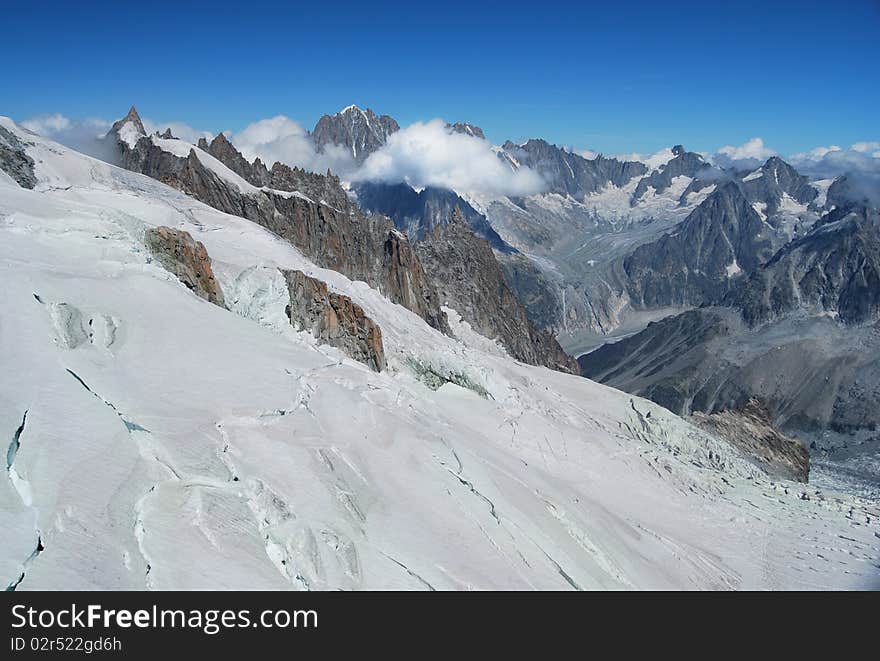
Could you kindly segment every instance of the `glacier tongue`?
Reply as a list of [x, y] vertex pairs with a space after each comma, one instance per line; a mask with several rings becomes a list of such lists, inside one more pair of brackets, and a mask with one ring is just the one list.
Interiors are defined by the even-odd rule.
[[[583, 379], [517, 363], [463, 326], [458, 341], [431, 329], [422, 319], [362, 283], [317, 267], [287, 243], [248, 221], [215, 211], [153, 180], [100, 163], [23, 131], [4, 118], [0, 123], [19, 137], [36, 163], [37, 187], [32, 191], [0, 179], [0, 348], [5, 362], [0, 387], [0, 432], [10, 445], [0, 499], [0, 578], [16, 589], [373, 589], [816, 588], [877, 586], [880, 511], [871, 503], [767, 478], [730, 447], [653, 404]], [[286, 325], [277, 268], [302, 270], [356, 301], [381, 328], [389, 367], [379, 374]], [[149, 258], [142, 241], [145, 228], [161, 225], [184, 229], [207, 247], [232, 312], [201, 300]]]

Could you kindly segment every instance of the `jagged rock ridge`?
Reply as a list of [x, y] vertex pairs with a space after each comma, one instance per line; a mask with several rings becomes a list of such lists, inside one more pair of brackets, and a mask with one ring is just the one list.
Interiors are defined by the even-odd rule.
[[711, 166], [698, 154], [686, 151], [683, 146], [677, 145], [671, 149], [674, 157], [661, 167], [640, 179], [631, 199], [631, 204], [636, 204], [651, 187], [657, 192], [662, 192], [669, 188], [673, 179], [679, 176], [686, 176], [697, 179], [701, 172], [708, 170]]
[[[120, 136], [116, 139], [120, 149], [122, 165], [128, 169], [145, 174], [181, 190], [216, 209], [251, 220], [289, 241], [320, 265], [340, 272], [355, 280], [362, 280], [378, 289], [391, 300], [406, 307], [425, 319], [433, 327], [449, 332], [447, 321], [439, 306], [437, 297], [406, 237], [396, 229], [389, 219], [376, 215], [365, 217], [348, 199], [337, 178], [309, 173], [277, 164], [267, 173], [264, 166], [256, 162], [245, 169], [245, 162], [224, 136], [215, 138], [213, 152], [223, 157], [223, 161], [200, 149], [192, 148], [185, 157], [167, 150], [173, 142], [143, 135], [132, 145]], [[243, 180], [237, 183], [217, 174], [224, 166]], [[118, 130], [128, 133], [137, 128], [131, 114]], [[306, 181], [304, 188], [313, 194], [320, 193], [319, 202], [294, 188]], [[259, 185], [268, 178], [274, 189]], [[325, 201], [328, 196], [339, 208]]]
[[602, 156], [589, 160], [579, 155], [551, 144], [541, 139], [531, 139], [520, 146], [508, 141], [503, 144], [501, 157], [517, 167], [527, 166], [540, 173], [548, 183], [549, 191], [578, 198], [597, 191], [610, 183], [616, 186], [622, 186], [635, 177], [643, 175], [648, 169], [643, 163], [619, 160]]
[[716, 190], [670, 233], [653, 242], [641, 245], [622, 261], [627, 278], [626, 284], [632, 303], [643, 308], [676, 305], [697, 305], [719, 298], [730, 288], [733, 276], [753, 270], [772, 256], [772, 242], [764, 233], [764, 223], [746, 198], [737, 182], [730, 181]]

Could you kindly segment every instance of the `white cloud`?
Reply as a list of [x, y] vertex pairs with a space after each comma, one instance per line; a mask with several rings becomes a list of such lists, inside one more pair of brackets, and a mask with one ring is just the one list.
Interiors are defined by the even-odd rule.
[[258, 157], [269, 167], [277, 161], [293, 166], [297, 166], [317, 172], [324, 172], [328, 169], [344, 177], [349, 175], [355, 168], [355, 164], [349, 152], [342, 147], [330, 145], [322, 152], [318, 152], [307, 132], [300, 124], [286, 116], [279, 115], [252, 123], [240, 132], [228, 134], [231, 142], [250, 160]]
[[812, 177], [821, 178], [833, 178], [845, 173], [880, 175], [880, 142], [865, 141], [855, 143], [848, 150], [835, 145], [826, 147], [820, 146], [808, 151], [795, 154], [789, 157], [789, 162], [802, 173]]
[[425, 123], [417, 122], [391, 135], [386, 145], [369, 156], [354, 178], [358, 180], [397, 182], [403, 181], [416, 188], [431, 186], [453, 189], [460, 192], [517, 195], [537, 193], [545, 187], [545, 182], [537, 173], [526, 167], [513, 170], [499, 159], [488, 141], [449, 130], [442, 119], [435, 119]]
[[721, 148], [710, 158], [715, 164], [724, 167], [733, 167], [741, 169], [758, 167], [770, 157], [778, 155], [776, 151], [767, 147], [761, 137], [755, 137], [738, 146], [727, 145]]
[[71, 127], [71, 121], [66, 117], [60, 114], [56, 113], [54, 114], [41, 115], [30, 118], [22, 122], [22, 126], [31, 131], [40, 135], [49, 136], [67, 130]]
[[651, 154], [633, 153], [619, 154], [614, 157], [622, 161], [634, 161], [643, 163], [651, 169], [656, 169], [670, 161], [674, 156], [671, 148], [665, 148], [655, 153]]
[[[415, 123], [391, 135], [386, 145], [374, 153], [359, 168], [345, 147], [328, 145], [321, 153], [317, 151], [307, 131], [297, 122], [282, 115], [253, 122], [240, 132], [226, 134], [249, 161], [259, 156], [269, 167], [276, 161], [318, 172], [330, 169], [344, 179], [395, 182], [404, 181], [417, 188], [432, 186], [448, 188], [464, 193], [524, 195], [542, 191], [546, 184], [538, 173], [526, 167], [512, 169], [498, 158], [489, 141], [449, 130], [442, 119]], [[845, 173], [880, 175], [880, 141], [860, 141], [846, 149], [836, 145], [822, 146], [792, 155], [786, 159], [804, 174], [814, 178], [833, 178]], [[116, 158], [115, 146], [102, 140], [113, 122], [95, 118], [75, 120], [57, 113], [31, 117], [21, 122], [22, 126], [77, 150], [111, 162]], [[756, 168], [778, 152], [766, 146], [762, 138], [756, 137], [739, 146], [727, 145], [705, 158], [719, 167]], [[176, 137], [195, 144], [201, 136], [211, 140], [213, 133], [195, 129], [181, 121], [161, 122], [145, 119], [143, 124], [149, 133], [170, 128]], [[651, 168], [657, 168], [674, 157], [670, 148], [651, 154], [617, 154], [616, 159], [642, 161]], [[586, 158], [595, 158], [598, 154], [592, 150], [572, 151]]]
[[22, 121], [21, 125], [28, 130], [52, 139], [75, 150], [109, 162], [115, 161], [116, 157], [115, 147], [101, 140], [110, 128], [111, 123], [103, 119], [91, 118], [80, 120], [73, 120], [63, 115], [55, 113], [51, 114], [35, 116]]
[[874, 141], [870, 141], [866, 142], [857, 142], [850, 147], [854, 151], [864, 153], [870, 153], [875, 158], [880, 158], [880, 142]]
[[[71, 148], [108, 162], [115, 162], [118, 155], [114, 144], [102, 140], [112, 126], [112, 121], [98, 118], [71, 119], [63, 115], [57, 113], [37, 116], [22, 121], [21, 125], [27, 129], [56, 141]], [[197, 130], [184, 123], [175, 121], [167, 122], [159, 122], [149, 119], [142, 119], [146, 133], [163, 132], [166, 128], [170, 128], [174, 136], [191, 143], [196, 143], [201, 136], [209, 140], [214, 136], [210, 132]]]
[[842, 151], [841, 147], [834, 145], [826, 147], [824, 146], [820, 146], [808, 151], [795, 154], [789, 157], [792, 160], [819, 160], [829, 153], [833, 152]]

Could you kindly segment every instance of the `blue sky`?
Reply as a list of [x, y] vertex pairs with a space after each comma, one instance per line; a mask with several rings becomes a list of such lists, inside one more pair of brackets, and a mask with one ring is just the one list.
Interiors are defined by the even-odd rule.
[[678, 141], [695, 150], [710, 151], [760, 135], [767, 145], [785, 154], [825, 145], [880, 139], [880, 2], [873, 0], [826, 2], [575, 2], [391, 3], [387, 2], [225, 3], [219, 0], [209, 3], [57, 3], [31, 2], [6, 5], [0, 51], [4, 65], [0, 112], [20, 120], [43, 113], [115, 119], [135, 103], [142, 115], [165, 121], [177, 120], [208, 131], [237, 130], [258, 119], [284, 113], [311, 128], [320, 115], [353, 103], [393, 115], [402, 125], [436, 116], [479, 124], [493, 142], [539, 136], [560, 144], [612, 153], [655, 150]]

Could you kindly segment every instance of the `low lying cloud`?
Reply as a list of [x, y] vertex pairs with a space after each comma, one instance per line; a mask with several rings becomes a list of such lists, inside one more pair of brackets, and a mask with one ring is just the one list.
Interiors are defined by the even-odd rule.
[[111, 122], [96, 118], [91, 118], [80, 120], [73, 120], [58, 113], [35, 116], [23, 121], [21, 125], [28, 130], [43, 136], [48, 137], [70, 148], [107, 162], [115, 162], [116, 156], [115, 146], [102, 140], [111, 126]]
[[339, 146], [329, 145], [322, 152], [318, 152], [307, 131], [300, 124], [286, 116], [279, 115], [252, 123], [240, 132], [227, 134], [231, 142], [250, 160], [259, 157], [269, 168], [277, 161], [309, 170], [322, 173], [329, 169], [344, 178], [349, 178], [357, 166], [346, 148]]
[[835, 145], [824, 147], [818, 147], [806, 152], [795, 154], [789, 158], [789, 162], [802, 173], [813, 178], [834, 178], [845, 173], [869, 175], [870, 181], [875, 176], [880, 176], [880, 142], [856, 142], [848, 150]]
[[[112, 122], [101, 118], [71, 119], [61, 114], [55, 113], [32, 117], [21, 122], [23, 127], [33, 132], [51, 139], [73, 149], [104, 161], [114, 163], [118, 156], [114, 142], [103, 139], [112, 126]], [[147, 133], [162, 132], [169, 127], [173, 135], [188, 142], [196, 143], [201, 136], [209, 140], [214, 136], [211, 132], [197, 130], [182, 122], [158, 122], [151, 119], [141, 118]]]
[[880, 207], [880, 170], [876, 171], [850, 172], [833, 184], [829, 190], [829, 202], [839, 205], [851, 203], [873, 207]]
[[417, 122], [392, 134], [384, 147], [370, 155], [354, 176], [356, 180], [384, 181], [390, 183], [403, 181], [416, 188], [431, 186], [447, 188], [462, 192], [468, 192], [511, 195], [529, 195], [543, 190], [547, 184], [536, 172], [526, 167], [513, 169], [500, 160], [487, 140], [451, 131], [443, 120], [435, 119], [425, 123]]

